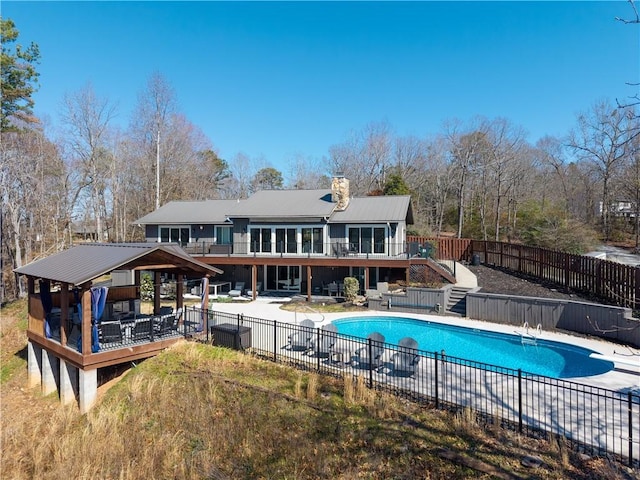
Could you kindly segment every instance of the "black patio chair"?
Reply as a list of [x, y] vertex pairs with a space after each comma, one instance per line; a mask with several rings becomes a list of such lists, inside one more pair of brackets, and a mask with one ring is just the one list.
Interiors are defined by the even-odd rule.
[[100, 332], [100, 338], [102, 343], [122, 343], [123, 339], [122, 329], [121, 325], [119, 321], [113, 322], [102, 322], [99, 324]]

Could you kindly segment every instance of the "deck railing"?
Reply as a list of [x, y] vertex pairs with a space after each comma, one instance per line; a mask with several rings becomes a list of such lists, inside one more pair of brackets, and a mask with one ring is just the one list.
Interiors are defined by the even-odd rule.
[[[477, 419], [535, 437], [554, 435], [566, 438], [576, 449], [591, 455], [614, 455], [632, 466], [637, 466], [640, 455], [640, 393], [637, 389], [611, 390], [448, 356], [445, 352], [430, 352], [324, 331], [318, 323], [312, 328], [270, 320], [209, 310], [205, 312], [201, 339], [217, 344], [250, 351], [266, 359], [287, 363], [297, 368], [335, 376], [363, 376], [370, 388], [384, 390], [434, 408], [462, 411], [467, 409]], [[202, 312], [196, 309], [185, 312], [192, 323], [202, 318]], [[334, 335], [333, 346], [327, 350], [325, 337]], [[374, 354], [379, 348], [384, 352], [379, 358]]]
[[419, 245], [405, 242], [377, 242], [371, 241], [354, 242], [334, 241], [326, 243], [318, 242], [308, 243], [262, 242], [238, 242], [231, 244], [216, 244], [204, 241], [190, 243], [182, 246], [186, 252], [195, 256], [267, 256], [294, 257], [372, 258], [389, 258], [394, 259], [420, 256]]

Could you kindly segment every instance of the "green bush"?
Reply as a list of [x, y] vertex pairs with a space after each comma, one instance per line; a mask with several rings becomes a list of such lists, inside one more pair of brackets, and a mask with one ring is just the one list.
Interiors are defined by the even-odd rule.
[[354, 301], [356, 298], [359, 291], [359, 282], [357, 278], [351, 277], [344, 277], [344, 293], [346, 301]]

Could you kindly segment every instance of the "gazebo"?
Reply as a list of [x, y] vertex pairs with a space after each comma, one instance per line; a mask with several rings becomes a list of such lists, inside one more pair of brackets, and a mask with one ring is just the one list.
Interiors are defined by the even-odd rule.
[[[182, 318], [184, 281], [201, 278], [207, 284], [210, 277], [221, 274], [221, 270], [196, 260], [176, 244], [129, 243], [108, 244], [93, 243], [79, 245], [16, 269], [16, 273], [28, 277], [28, 386], [41, 386], [44, 395], [57, 390], [62, 404], [78, 400], [81, 413], [88, 411], [96, 400], [98, 369], [151, 357], [190, 333], [194, 329]], [[154, 303], [152, 315], [140, 313], [141, 272], [149, 272], [153, 280]], [[163, 279], [175, 281], [174, 307], [161, 307], [161, 287]]]

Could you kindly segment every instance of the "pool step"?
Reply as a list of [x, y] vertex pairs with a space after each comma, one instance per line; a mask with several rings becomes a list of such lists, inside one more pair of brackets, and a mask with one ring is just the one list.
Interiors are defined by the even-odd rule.
[[451, 314], [462, 316], [466, 316], [466, 294], [473, 289], [462, 287], [457, 287], [453, 286], [451, 290], [450, 295], [446, 307], [446, 313]]

